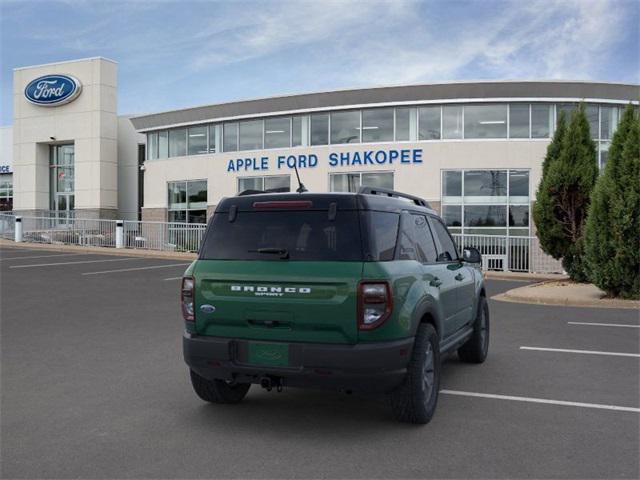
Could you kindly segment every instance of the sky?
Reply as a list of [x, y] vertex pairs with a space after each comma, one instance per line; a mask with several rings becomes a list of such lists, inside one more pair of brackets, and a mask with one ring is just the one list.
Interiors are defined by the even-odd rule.
[[0, 0], [0, 125], [12, 124], [12, 70], [17, 67], [97, 56], [103, 56], [119, 62], [118, 114], [139, 114], [260, 97], [358, 87], [471, 80], [561, 79], [640, 83], [640, 0], [447, 0], [419, 1], [392, 0], [238, 1], [180, 1]]

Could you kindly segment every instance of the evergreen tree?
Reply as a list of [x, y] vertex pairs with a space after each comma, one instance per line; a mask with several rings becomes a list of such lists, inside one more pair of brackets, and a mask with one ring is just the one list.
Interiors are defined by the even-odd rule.
[[563, 140], [566, 133], [566, 119], [565, 112], [561, 111], [558, 117], [556, 128], [551, 142], [548, 146], [542, 167], [542, 174], [536, 196], [536, 203], [534, 204], [532, 213], [541, 247], [546, 253], [557, 259], [562, 257], [563, 253], [561, 249], [556, 248], [560, 243], [563, 235], [561, 225], [554, 220], [552, 202], [553, 198], [549, 193], [550, 189], [548, 184], [549, 182], [548, 172], [550, 165], [557, 161], [560, 155], [562, 148]]
[[590, 197], [598, 175], [595, 144], [591, 139], [589, 125], [583, 105], [574, 113], [562, 139], [559, 156], [549, 164], [541, 182], [534, 210], [534, 218], [543, 250], [557, 259], [562, 259], [563, 267], [574, 281], [586, 281], [587, 277], [583, 260], [584, 247], [583, 234]]
[[629, 104], [614, 135], [609, 151], [609, 157], [604, 172], [598, 180], [594, 191], [587, 221], [585, 240], [585, 250], [588, 273], [591, 281], [611, 296], [617, 296], [625, 298], [640, 298], [640, 121], [635, 114], [633, 107]]

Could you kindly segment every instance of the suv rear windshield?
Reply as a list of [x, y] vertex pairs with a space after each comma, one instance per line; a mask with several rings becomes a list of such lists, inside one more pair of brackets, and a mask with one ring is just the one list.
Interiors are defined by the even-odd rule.
[[298, 211], [274, 211], [238, 212], [234, 220], [230, 221], [229, 214], [224, 212], [216, 213], [206, 235], [199, 257], [204, 260], [280, 260], [285, 257], [293, 261], [363, 261], [358, 211], [338, 211], [334, 219], [330, 220], [327, 211], [308, 210]]

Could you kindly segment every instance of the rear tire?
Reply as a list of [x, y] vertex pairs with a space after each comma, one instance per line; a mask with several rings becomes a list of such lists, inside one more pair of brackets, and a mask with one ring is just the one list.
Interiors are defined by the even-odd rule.
[[473, 328], [473, 333], [469, 340], [458, 349], [458, 356], [463, 362], [472, 363], [483, 363], [487, 357], [489, 345], [489, 335], [490, 331], [489, 312], [488, 304], [485, 297], [481, 296], [479, 302], [476, 318]]
[[408, 366], [406, 378], [401, 386], [389, 395], [393, 414], [396, 419], [403, 422], [418, 424], [427, 424], [434, 415], [437, 403], [440, 380], [440, 356], [438, 334], [432, 325], [424, 323], [419, 326], [415, 340], [411, 359]]
[[213, 403], [226, 404], [236, 404], [242, 401], [246, 395], [251, 385], [248, 383], [240, 383], [230, 384], [223, 380], [214, 379], [210, 380], [203, 378], [192, 370], [190, 370], [190, 376], [192, 385], [195, 392], [202, 400]]

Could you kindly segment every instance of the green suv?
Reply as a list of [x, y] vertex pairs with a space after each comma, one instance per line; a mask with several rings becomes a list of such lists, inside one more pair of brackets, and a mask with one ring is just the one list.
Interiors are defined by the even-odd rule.
[[438, 397], [442, 355], [456, 351], [463, 362], [482, 363], [487, 355], [489, 339], [489, 314], [478, 250], [465, 248], [462, 259], [444, 223], [424, 200], [390, 190], [365, 188], [356, 193], [270, 193], [250, 191], [221, 201], [209, 223], [197, 260], [189, 266], [182, 281], [181, 304], [186, 327], [182, 345], [195, 392], [203, 400], [216, 403], [237, 403], [243, 399], [252, 384], [279, 391], [286, 386], [336, 389], [348, 392], [382, 392], [388, 394], [394, 415], [401, 421], [426, 424], [434, 414]]

